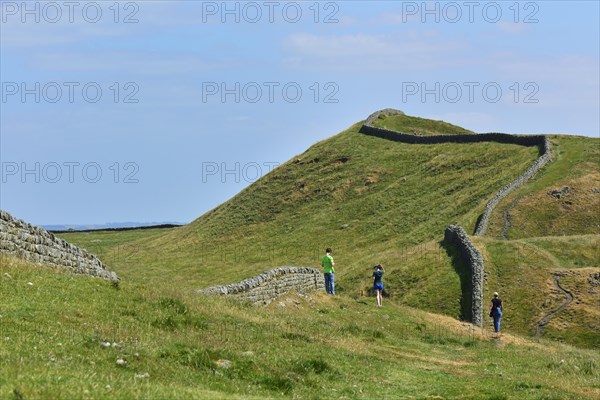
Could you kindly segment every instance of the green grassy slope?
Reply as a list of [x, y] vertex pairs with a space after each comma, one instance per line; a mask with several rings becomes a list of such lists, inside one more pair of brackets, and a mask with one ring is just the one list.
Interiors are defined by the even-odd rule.
[[600, 255], [597, 251], [600, 245], [600, 235], [589, 235], [578, 237], [531, 239], [508, 241], [480, 239], [478, 243], [484, 254], [487, 276], [486, 295], [487, 303], [491, 302], [491, 296], [494, 291], [500, 292], [507, 302], [506, 328], [513, 332], [529, 335], [536, 334], [537, 324], [543, 316], [566, 301], [566, 295], [556, 288], [553, 282], [554, 275], [559, 273], [561, 285], [573, 294], [574, 300], [566, 309], [558, 313], [549, 323], [543, 333], [543, 337], [556, 339], [574, 344], [600, 349], [600, 287], [600, 281], [596, 282], [592, 279], [592, 275], [600, 272]]
[[[534, 238], [508, 241], [485, 238], [473, 238], [485, 258], [486, 280], [484, 287], [484, 305], [488, 308], [494, 291], [499, 291], [505, 303], [506, 311], [503, 321], [503, 330], [529, 336], [535, 335], [538, 322], [544, 315], [564, 302], [566, 297], [553, 285], [554, 274], [561, 274], [560, 284], [574, 295], [574, 301], [565, 309], [552, 318], [542, 333], [542, 337], [551, 338], [589, 348], [600, 348], [600, 280], [592, 278], [594, 274], [600, 274], [600, 235], [581, 235], [579, 236]], [[400, 251], [390, 250], [386, 255], [401, 262], [391, 264], [387, 269], [385, 282], [392, 295], [392, 300], [412, 307], [461, 319], [470, 315], [470, 296], [467, 292], [470, 278], [455, 249], [447, 249], [436, 242], [428, 242]], [[491, 330], [491, 318], [485, 318], [486, 326]]]
[[394, 115], [381, 115], [373, 122], [373, 126], [387, 129], [409, 134], [417, 134], [422, 136], [435, 135], [475, 134], [473, 132], [458, 126], [453, 125], [443, 121], [438, 121], [405, 115], [399, 114]]
[[[555, 236], [589, 234], [600, 234], [600, 139], [594, 138], [552, 135], [554, 161], [546, 166], [542, 174], [533, 181], [512, 193], [499, 204], [492, 216], [487, 236], [501, 238], [505, 224], [504, 215], [507, 210], [509, 212], [511, 223], [506, 235], [512, 239], [543, 236]], [[563, 191], [566, 186], [569, 193], [562, 194], [559, 198], [550, 194], [552, 190]]]
[[[456, 222], [471, 230], [486, 201], [499, 188], [522, 172], [537, 157], [537, 149], [489, 143], [485, 144], [412, 145], [392, 142], [358, 134], [358, 124], [344, 132], [317, 144], [214, 210], [185, 227], [146, 233], [144, 238], [128, 233], [114, 233], [103, 235], [75, 233], [63, 235], [69, 241], [98, 250], [114, 261], [108, 264], [125, 278], [148, 285], [189, 290], [218, 283], [234, 282], [277, 265], [318, 265], [324, 246], [333, 246], [336, 256], [338, 292], [358, 296], [368, 294], [370, 266], [379, 261], [387, 267], [386, 292], [399, 303], [458, 318], [469, 315], [468, 275], [454, 250], [440, 246], [443, 230], [449, 223]], [[553, 226], [570, 226], [571, 237], [529, 238], [525, 246], [519, 242], [480, 242], [488, 257], [486, 267], [490, 276], [486, 294], [512, 286], [505, 299], [513, 307], [505, 328], [523, 334], [535, 334], [535, 325], [546, 309], [552, 309], [561, 296], [553, 293], [552, 279], [554, 271], [578, 268], [598, 268], [600, 250], [597, 231], [593, 229], [595, 200], [592, 196], [578, 206], [580, 218], [546, 209], [539, 200], [536, 207], [523, 210], [537, 230], [524, 230], [516, 212], [521, 202], [511, 212], [513, 226], [508, 232], [511, 237], [520, 232], [527, 237], [543, 233], [560, 234], [565, 232], [540, 229], [551, 221]], [[598, 174], [597, 139], [553, 136], [555, 161], [517, 192], [521, 196], [527, 193], [541, 193], [554, 201], [547, 193], [564, 177], [573, 178]], [[586, 346], [594, 346], [598, 340], [598, 329], [588, 323], [593, 314], [593, 294], [579, 290], [580, 307], [576, 302], [550, 322], [544, 334]], [[490, 236], [497, 237], [502, 230], [502, 208], [513, 201], [509, 197], [493, 214]], [[395, 116], [387, 118], [399, 125], [408, 121], [429, 126], [430, 121], [412, 117]], [[502, 251], [520, 255], [519, 265], [515, 267]], [[566, 335], [552, 333], [555, 327], [568, 326]], [[581, 190], [571, 184], [574, 189], [566, 198]], [[443, 123], [437, 129], [448, 130]], [[568, 275], [562, 281], [575, 278]]]
[[[449, 318], [429, 314], [385, 301], [383, 309], [376, 309], [373, 299], [332, 298], [316, 294], [311, 300], [294, 295], [267, 308], [251, 307], [221, 298], [210, 298], [185, 292], [177, 293], [166, 285], [150, 288], [125, 279], [118, 290], [105, 281], [55, 272], [49, 269], [4, 258], [0, 264], [0, 339], [0, 398], [91, 398], [114, 399], [132, 398], [241, 399], [300, 398], [304, 399], [339, 398], [407, 398], [482, 399], [596, 399], [600, 394], [600, 356], [597, 351], [580, 349], [547, 341], [534, 343], [509, 334], [493, 340], [484, 332], [469, 333], [462, 324]], [[124, 360], [126, 365], [117, 365], [118, 359]]]
[[[340, 292], [355, 293], [362, 288], [365, 269], [377, 262], [390, 266], [401, 263], [394, 252], [425, 242], [440, 240], [447, 225], [457, 221], [468, 229], [472, 229], [486, 202], [495, 191], [524, 171], [537, 156], [537, 148], [492, 143], [417, 145], [390, 142], [358, 133], [359, 123], [345, 131], [313, 146], [244, 190], [230, 200], [186, 226], [171, 230], [162, 235], [127, 243], [128, 248], [138, 250], [125, 260], [120, 260], [110, 265], [120, 276], [150, 284], [168, 284], [183, 290], [191, 290], [218, 283], [230, 283], [278, 265], [295, 265], [318, 266], [320, 256], [326, 246], [334, 248]], [[74, 243], [79, 243], [80, 234], [61, 235]]]
[[115, 265], [128, 263], [133, 256], [141, 251], [140, 247], [134, 242], [141, 240], [146, 240], [163, 235], [169, 231], [178, 228], [162, 228], [158, 229], [140, 229], [116, 231], [101, 231], [79, 232], [62, 233], [57, 235], [82, 247], [99, 257], [104, 263], [111, 266]]

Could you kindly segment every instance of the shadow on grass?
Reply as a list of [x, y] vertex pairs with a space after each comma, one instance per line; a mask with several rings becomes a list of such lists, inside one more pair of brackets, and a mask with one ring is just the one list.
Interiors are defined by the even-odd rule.
[[477, 230], [477, 228], [480, 224], [483, 217], [483, 213], [479, 215], [474, 226], [472, 233], [472, 235], [475, 235], [475, 233]]
[[463, 261], [459, 249], [454, 245], [443, 240], [439, 243], [445, 250], [451, 261], [453, 267], [460, 279], [461, 285], [460, 313], [459, 318], [466, 321], [472, 321], [472, 280], [470, 271]]

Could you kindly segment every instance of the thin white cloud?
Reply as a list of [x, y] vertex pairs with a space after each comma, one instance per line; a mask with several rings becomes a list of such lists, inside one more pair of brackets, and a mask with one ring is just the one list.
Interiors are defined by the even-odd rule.
[[151, 75], [176, 74], [182, 74], [215, 70], [227, 67], [226, 63], [203, 59], [200, 55], [180, 53], [126, 52], [97, 52], [93, 53], [79, 52], [75, 53], [61, 52], [45, 52], [34, 55], [31, 59], [32, 65], [42, 65], [44, 71], [77, 72], [110, 72], [144, 74]]
[[598, 85], [600, 77], [598, 73], [600, 66], [598, 59], [590, 56], [559, 56], [561, 55], [542, 57], [522, 56], [514, 54], [496, 55], [490, 62], [499, 72], [513, 79], [520, 79], [555, 80], [580, 84], [585, 86], [592, 85]]
[[[43, 12], [39, 13], [37, 23], [34, 15], [30, 15], [25, 18], [25, 22], [21, 21], [21, 12], [3, 17], [7, 20], [2, 22], [1, 27], [0, 43], [2, 48], [45, 47], [52, 45], [70, 45], [74, 43], [82, 43], [94, 38], [112, 38], [140, 35], [162, 29], [185, 26], [203, 26], [200, 9], [190, 12], [185, 10], [186, 5], [182, 2], [148, 2], [121, 2], [119, 13], [116, 17], [114, 2], [101, 2], [99, 7], [102, 11], [97, 22], [91, 22], [85, 18], [80, 5], [75, 7], [71, 15], [68, 7], [59, 2], [55, 2], [62, 11], [61, 17], [54, 22], [50, 22]], [[130, 3], [137, 5], [135, 9], [126, 5]]]
[[467, 44], [456, 40], [448, 40], [441, 38], [433, 31], [418, 32], [410, 31], [399, 35], [373, 35], [363, 34], [341, 35], [319, 35], [303, 33], [293, 34], [284, 39], [283, 48], [287, 55], [284, 59], [284, 65], [290, 68], [318, 70], [395, 70], [399, 68], [412, 69], [441, 67], [450, 63], [460, 62], [456, 56], [457, 52], [466, 48]]
[[96, 24], [86, 22], [82, 20], [74, 20], [73, 24], [66, 20], [54, 24], [45, 22], [36, 23], [32, 21], [24, 23], [10, 20], [2, 24], [0, 39], [0, 44], [3, 49], [11, 48], [22, 49], [25, 47], [42, 48], [46, 48], [53, 45], [70, 45], [76, 43], [84, 42], [92, 38], [116, 38], [129, 35], [137, 32], [137, 24], [116, 24], [103, 21]]
[[514, 34], [518, 34], [530, 31], [531, 29], [531, 24], [523, 23], [521, 22], [517, 23], [510, 21], [498, 21], [495, 25], [499, 30], [505, 33]]

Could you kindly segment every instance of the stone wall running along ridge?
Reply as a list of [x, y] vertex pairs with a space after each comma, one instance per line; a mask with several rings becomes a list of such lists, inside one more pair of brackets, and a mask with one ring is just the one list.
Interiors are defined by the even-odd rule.
[[457, 225], [450, 225], [445, 231], [444, 242], [457, 246], [460, 252], [461, 257], [471, 276], [471, 306], [472, 310], [471, 321], [474, 325], [481, 327], [483, 323], [483, 294], [484, 272], [484, 263], [481, 255], [472, 242], [463, 228]]
[[543, 141], [540, 145], [542, 154], [528, 168], [524, 173], [511, 182], [506, 185], [498, 191], [486, 205], [483, 212], [478, 221], [474, 234], [476, 236], [482, 236], [486, 233], [489, 222], [489, 220], [494, 209], [500, 202], [504, 198], [510, 193], [524, 184], [530, 179], [544, 166], [552, 160], [551, 143], [546, 136], [542, 136]]
[[296, 291], [300, 293], [307, 293], [324, 288], [324, 280], [323, 273], [318, 269], [306, 267], [278, 267], [265, 272], [237, 283], [221, 286], [215, 286], [196, 291], [199, 293], [213, 295], [226, 295], [256, 305], [265, 305], [286, 294], [292, 291]]
[[[542, 167], [552, 160], [551, 143], [545, 135], [514, 135], [499, 133], [447, 135], [417, 136], [380, 128], [373, 126], [373, 122], [378, 119], [380, 115], [404, 115], [403, 111], [387, 108], [371, 114], [360, 129], [361, 133], [394, 141], [413, 144], [464, 143], [492, 142], [530, 146], [538, 146], [540, 150], [540, 155], [528, 169], [520, 176], [500, 189], [487, 203], [482, 214], [477, 222], [474, 235], [483, 236], [487, 230], [490, 216], [498, 203], [511, 192], [521, 186], [537, 173]], [[445, 231], [445, 241], [458, 246], [461, 256], [471, 275], [471, 299], [472, 309], [471, 322], [477, 326], [482, 326], [483, 320], [483, 299], [484, 265], [483, 258], [471, 241], [463, 228], [457, 225], [450, 225]]]
[[387, 108], [371, 114], [360, 129], [361, 133], [403, 143], [418, 144], [460, 143], [492, 142], [530, 146], [538, 146], [541, 154], [527, 170], [520, 176], [500, 189], [485, 206], [484, 210], [477, 223], [474, 234], [476, 236], [483, 236], [487, 230], [490, 217], [496, 205], [511, 192], [524, 184], [532, 177], [545, 165], [552, 160], [551, 143], [545, 135], [515, 135], [500, 133], [470, 134], [446, 135], [416, 136], [373, 126], [373, 122], [378, 119], [380, 115], [405, 115], [402, 111]]
[[0, 210], [0, 255], [6, 255], [15, 256], [31, 262], [51, 266], [63, 270], [118, 282], [120, 280], [115, 273], [108, 270], [106, 266], [94, 255], [57, 237], [44, 229], [15, 218], [7, 212]]

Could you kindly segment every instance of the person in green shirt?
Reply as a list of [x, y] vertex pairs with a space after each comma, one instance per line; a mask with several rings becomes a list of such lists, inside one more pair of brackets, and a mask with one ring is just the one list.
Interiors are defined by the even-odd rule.
[[335, 266], [334, 260], [332, 256], [332, 249], [327, 247], [325, 256], [322, 257], [321, 265], [324, 269], [325, 289], [327, 294], [335, 295], [334, 274], [334, 264]]
[[375, 271], [372, 273], [373, 281], [374, 281], [373, 288], [376, 294], [378, 307], [382, 307], [382, 293], [384, 287], [382, 281], [382, 277], [384, 273], [384, 269], [381, 264], [378, 264], [373, 267]]

